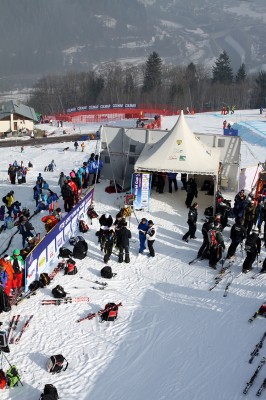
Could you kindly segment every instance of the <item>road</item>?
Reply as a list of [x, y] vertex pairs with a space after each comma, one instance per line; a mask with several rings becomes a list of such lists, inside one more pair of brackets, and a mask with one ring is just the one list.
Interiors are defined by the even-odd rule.
[[33, 139], [31, 138], [28, 140], [22, 140], [22, 138], [17, 138], [17, 140], [13, 139], [12, 140], [4, 139], [0, 139], [0, 148], [5, 147], [12, 147], [19, 146], [23, 145], [24, 147], [29, 146], [39, 146], [53, 143], [57, 143], [72, 142], [81, 140], [82, 137], [87, 136], [78, 134], [73, 135], [67, 134], [68, 135], [56, 136], [49, 136], [45, 138], [37, 138]]

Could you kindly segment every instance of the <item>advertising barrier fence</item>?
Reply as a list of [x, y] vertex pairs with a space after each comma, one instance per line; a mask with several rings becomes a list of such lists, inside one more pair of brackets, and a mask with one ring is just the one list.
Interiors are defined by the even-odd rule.
[[57, 256], [60, 248], [68, 241], [70, 237], [75, 235], [78, 229], [80, 219], [86, 219], [87, 211], [91, 204], [93, 197], [94, 189], [91, 189], [77, 205], [67, 214], [59, 222], [40, 242], [27, 257], [25, 261], [25, 291], [27, 291], [30, 284], [31, 283], [39, 278], [40, 274], [44, 272], [48, 272], [51, 265]]

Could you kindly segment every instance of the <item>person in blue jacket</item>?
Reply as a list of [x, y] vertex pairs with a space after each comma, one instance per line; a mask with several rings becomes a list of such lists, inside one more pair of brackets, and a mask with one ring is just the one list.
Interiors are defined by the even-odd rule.
[[149, 228], [148, 222], [146, 218], [142, 218], [141, 221], [138, 226], [139, 233], [139, 237], [140, 245], [139, 252], [141, 255], [146, 248], [145, 244], [146, 240], [146, 234]]
[[177, 181], [176, 179], [177, 173], [167, 173], [168, 180], [169, 186], [169, 193], [172, 193], [172, 183], [174, 184], [174, 188], [176, 192], [178, 189]]
[[[99, 155], [96, 155], [95, 158], [93, 165], [94, 171], [94, 175], [92, 184], [93, 183], [94, 185], [96, 180], [96, 183], [100, 183], [100, 181], [99, 181], [102, 168], [103, 168], [103, 163], [101, 159], [100, 160]], [[97, 176], [97, 181], [96, 179]]]
[[0, 263], [0, 287], [1, 285], [4, 291], [8, 278], [8, 275], [3, 264], [2, 266]]

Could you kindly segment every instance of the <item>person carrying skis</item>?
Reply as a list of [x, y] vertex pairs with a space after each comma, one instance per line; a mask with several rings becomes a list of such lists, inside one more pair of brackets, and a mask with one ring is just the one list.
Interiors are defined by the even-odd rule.
[[242, 273], [246, 273], [253, 269], [252, 266], [256, 258], [260, 254], [261, 248], [261, 240], [259, 237], [259, 233], [258, 229], [253, 229], [251, 234], [247, 239], [245, 243], [245, 250], [247, 254], [242, 267]]
[[198, 206], [198, 203], [195, 202], [190, 208], [188, 214], [188, 219], [187, 221], [189, 228], [188, 232], [182, 237], [182, 240], [186, 242], [188, 242], [188, 237], [190, 236], [191, 239], [196, 239], [195, 234], [195, 233], [197, 229], [197, 224], [196, 226], [198, 214], [197, 210]]
[[209, 217], [208, 221], [203, 224], [202, 229], [203, 241], [202, 245], [199, 250], [197, 256], [198, 258], [205, 257], [203, 258], [208, 258], [209, 246], [209, 241], [208, 234], [209, 230], [214, 228], [214, 217], [210, 216], [212, 217]]
[[148, 226], [149, 228], [146, 234], [147, 242], [148, 247], [149, 251], [148, 257], [155, 257], [155, 252], [153, 246], [155, 241], [156, 233], [157, 230], [152, 220], [149, 220], [148, 222]]
[[208, 234], [209, 240], [210, 256], [209, 263], [209, 267], [216, 269], [216, 265], [220, 259], [221, 259], [223, 254], [223, 250], [225, 250], [225, 246], [223, 236], [221, 232], [214, 226], [214, 228], [209, 230]]
[[76, 140], [74, 144], [75, 150], [76, 152], [79, 145], [77, 141]]
[[140, 247], [139, 248], [139, 254], [143, 254], [143, 252], [146, 248], [145, 244], [146, 240], [146, 234], [149, 228], [148, 222], [146, 218], [142, 218], [141, 221], [138, 226], [139, 236]]
[[191, 207], [192, 202], [194, 198], [195, 195], [196, 199], [198, 194], [197, 185], [195, 179], [191, 178], [190, 177], [186, 184], [186, 189], [187, 195], [185, 203], [187, 207], [187, 208]]
[[237, 218], [234, 225], [232, 226], [230, 234], [231, 243], [228, 249], [227, 255], [226, 258], [230, 260], [235, 254], [237, 248], [239, 244], [243, 242], [243, 241], [247, 236], [246, 228], [245, 228], [243, 224], [243, 220]]
[[119, 245], [119, 255], [118, 262], [121, 263], [123, 262], [124, 251], [125, 253], [125, 262], [128, 263], [130, 262], [129, 249], [129, 240], [131, 237], [131, 232], [128, 228], [127, 230], [127, 223], [126, 220], [123, 224], [122, 228], [117, 232], [117, 237]]

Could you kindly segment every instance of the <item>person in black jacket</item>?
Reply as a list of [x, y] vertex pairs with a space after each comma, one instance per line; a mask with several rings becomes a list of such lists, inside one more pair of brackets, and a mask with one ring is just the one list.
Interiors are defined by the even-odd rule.
[[256, 258], [260, 254], [261, 246], [261, 240], [259, 237], [259, 233], [258, 229], [253, 229], [252, 233], [247, 239], [245, 243], [245, 249], [247, 253], [247, 254], [242, 267], [242, 272], [245, 273], [253, 269], [252, 266]]
[[[74, 194], [72, 189], [68, 183], [68, 179], [65, 179], [64, 183], [61, 189], [61, 191], [62, 197], [64, 201], [64, 208], [65, 212], [68, 212], [73, 208], [74, 204]], [[70, 181], [70, 178], [69, 179]]]
[[129, 251], [129, 240], [131, 237], [131, 232], [128, 228], [127, 230], [127, 222], [123, 222], [123, 224], [122, 228], [118, 231], [117, 232], [117, 241], [119, 244], [119, 255], [118, 262], [121, 263], [123, 262], [123, 258], [124, 252], [125, 250], [125, 262], [128, 263], [130, 262]]
[[197, 229], [197, 225], [196, 227], [198, 212], [197, 214], [198, 203], [194, 203], [190, 208], [188, 214], [188, 221], [187, 221], [189, 228], [188, 232], [182, 237], [182, 240], [186, 242], [188, 242], [188, 237], [190, 236], [191, 239], [196, 239], [195, 234], [195, 233]]
[[195, 179], [191, 178], [189, 178], [188, 182], [187, 180], [186, 189], [187, 195], [185, 203], [187, 206], [187, 208], [191, 207], [192, 202], [194, 198], [195, 195], [196, 199], [198, 194], [197, 185]]
[[238, 246], [246, 237], [247, 236], [246, 229], [243, 224], [243, 220], [239, 219], [234, 220], [236, 221], [234, 225], [232, 226], [230, 234], [231, 243], [228, 249], [228, 252], [226, 257], [227, 259], [231, 259], [235, 254], [236, 250]]
[[99, 219], [100, 227], [100, 229], [98, 233], [98, 242], [99, 242], [101, 246], [101, 250], [103, 250], [104, 249], [105, 237], [109, 232], [110, 229], [113, 224], [113, 220], [112, 216], [108, 213], [104, 213]]
[[214, 228], [209, 230], [208, 235], [209, 239], [210, 253], [209, 266], [214, 269], [216, 269], [216, 265], [221, 258], [222, 258], [223, 252], [225, 250], [225, 246], [223, 237], [222, 233], [219, 229], [219, 226], [214, 223]]
[[18, 225], [19, 232], [22, 236], [22, 245], [24, 249], [26, 241], [27, 238], [32, 236], [31, 230], [32, 232], [34, 229], [34, 228], [30, 222], [29, 222], [27, 217], [25, 216], [21, 216], [19, 220], [19, 227]]
[[198, 252], [197, 257], [199, 258], [203, 256], [204, 254], [206, 255], [209, 250], [209, 241], [208, 234], [209, 230], [214, 228], [214, 217], [210, 216], [212, 217], [209, 217], [208, 221], [204, 223], [202, 227], [203, 243]]

